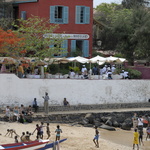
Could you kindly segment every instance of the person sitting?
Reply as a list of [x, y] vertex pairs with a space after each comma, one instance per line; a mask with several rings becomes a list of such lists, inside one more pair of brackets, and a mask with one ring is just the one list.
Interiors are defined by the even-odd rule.
[[75, 73], [71, 68], [70, 73], [70, 78], [74, 78], [75, 77]]
[[23, 104], [21, 104], [21, 106], [19, 110], [19, 113], [22, 115], [26, 115], [26, 112]]
[[35, 97], [33, 103], [32, 107], [34, 108], [34, 112], [37, 112], [38, 108], [38, 106], [36, 98]]
[[107, 78], [110, 79], [112, 79], [112, 74], [111, 70], [108, 70], [107, 74]]
[[63, 104], [65, 105], [63, 106], [70, 106], [69, 102], [65, 99], [67, 98], [64, 98]]
[[30, 104], [29, 107], [27, 109], [26, 115], [31, 116], [33, 115], [32, 108]]
[[19, 110], [17, 106], [16, 107], [15, 106], [13, 110], [14, 118], [14, 119], [18, 121], [19, 119], [20, 114], [19, 116]]

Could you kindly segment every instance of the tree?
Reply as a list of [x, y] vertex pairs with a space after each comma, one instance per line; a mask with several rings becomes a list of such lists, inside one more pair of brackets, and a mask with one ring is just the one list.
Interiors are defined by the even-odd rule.
[[118, 49], [118, 51], [124, 54], [131, 64], [133, 64], [134, 60], [138, 58], [145, 58], [145, 56], [149, 57], [150, 59], [150, 51], [149, 46], [150, 46], [149, 42], [150, 42], [149, 32], [150, 26], [149, 28], [150, 18], [149, 20], [150, 16], [149, 10], [142, 7], [138, 8], [140, 9], [125, 9], [114, 17], [112, 24], [112, 27], [111, 27], [114, 34], [114, 36], [118, 38], [118, 42], [116, 46], [116, 49]]
[[18, 34], [11, 30], [4, 31], [4, 30], [0, 28], [0, 53], [2, 53], [6, 56], [12, 57], [16, 58], [24, 56], [25, 55], [23, 54], [27, 52], [23, 49], [24, 43], [24, 38], [19, 37]]
[[0, 27], [4, 29], [4, 30], [8, 30], [8, 29], [12, 28], [13, 16], [13, 7], [11, 2], [7, 2], [4, 0], [0, 0]]
[[149, 0], [122, 0], [122, 3], [123, 7], [128, 8], [128, 9], [136, 7], [137, 8], [138, 7], [145, 6], [149, 4]]
[[23, 19], [18, 20], [20, 26], [16, 25], [13, 26], [18, 27], [17, 33], [21, 35], [20, 36], [25, 38], [25, 41], [24, 48], [27, 52], [28, 55], [26, 56], [36, 57], [40, 59], [49, 58], [48, 60], [49, 60], [56, 55], [60, 56], [67, 53], [67, 52], [63, 47], [64, 41], [65, 43], [65, 38], [61, 37], [61, 34], [57, 34], [59, 35], [54, 37], [52, 33], [58, 29], [60, 27], [57, 25], [51, 25], [47, 19], [46, 18], [42, 18], [35, 16], [31, 16], [33, 17], [26, 19], [28, 20], [21, 20]]

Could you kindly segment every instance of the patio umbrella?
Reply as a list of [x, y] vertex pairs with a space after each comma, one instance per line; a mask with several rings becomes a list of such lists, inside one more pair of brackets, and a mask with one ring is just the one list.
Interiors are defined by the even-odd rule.
[[98, 55], [97, 56], [90, 59], [89, 60], [90, 63], [100, 63], [101, 64], [105, 63], [106, 60], [107, 59]]
[[87, 63], [89, 62], [89, 59], [79, 56], [75, 57], [69, 58], [67, 59], [71, 62], [75, 61], [74, 62], [84, 63], [82, 64]]
[[111, 62], [123, 63], [126, 59], [124, 58], [122, 58], [110, 56], [111, 57], [107, 57], [106, 60], [106, 62], [112, 63]]

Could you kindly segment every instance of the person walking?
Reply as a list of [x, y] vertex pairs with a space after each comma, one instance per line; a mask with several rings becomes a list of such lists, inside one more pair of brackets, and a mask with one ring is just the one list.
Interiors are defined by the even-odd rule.
[[93, 140], [94, 143], [97, 148], [99, 148], [99, 141], [98, 143], [99, 137], [99, 132], [96, 126], [95, 128], [95, 136]]
[[48, 102], [50, 98], [49, 97], [47, 92], [45, 92], [45, 96], [43, 96], [44, 102], [44, 111], [47, 115], [49, 111], [49, 102]]

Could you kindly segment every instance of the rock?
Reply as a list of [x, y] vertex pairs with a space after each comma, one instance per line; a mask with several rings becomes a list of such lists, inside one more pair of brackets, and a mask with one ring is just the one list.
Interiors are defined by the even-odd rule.
[[126, 130], [131, 130], [131, 125], [124, 122], [121, 126], [121, 129]]
[[104, 116], [100, 118], [102, 119], [101, 120], [105, 123], [106, 121], [111, 119], [111, 117]]
[[100, 126], [100, 128], [105, 129], [111, 131], [115, 131], [117, 130], [113, 127], [112, 127], [104, 124]]
[[111, 119], [108, 119], [105, 124], [109, 126], [112, 126], [112, 122]]
[[94, 118], [95, 118], [93, 114], [85, 114], [87, 115], [83, 118], [89, 121], [88, 122], [89, 124], [93, 124], [94, 122]]
[[119, 127], [120, 126], [118, 122], [114, 120], [112, 123], [112, 126], [115, 127]]

